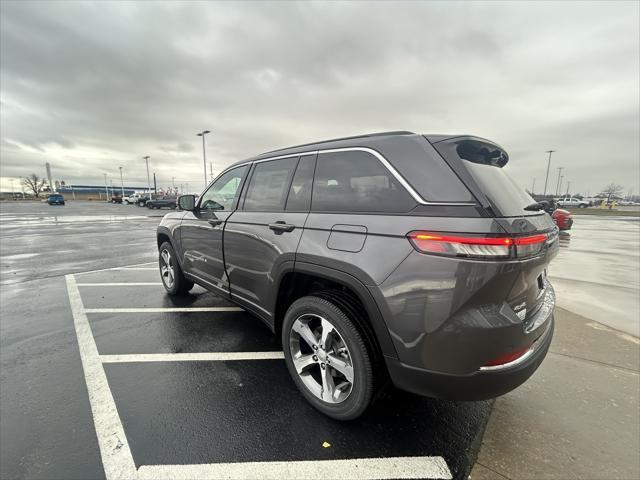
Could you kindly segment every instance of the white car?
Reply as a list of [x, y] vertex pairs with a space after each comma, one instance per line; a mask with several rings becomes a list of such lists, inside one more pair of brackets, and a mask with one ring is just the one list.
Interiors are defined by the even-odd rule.
[[571, 207], [586, 208], [590, 205], [589, 202], [572, 197], [564, 197], [556, 200], [556, 204], [561, 207]]
[[140, 200], [144, 198], [148, 198], [147, 196], [143, 194], [136, 193], [129, 196], [123, 198], [123, 203], [128, 204], [137, 204]]

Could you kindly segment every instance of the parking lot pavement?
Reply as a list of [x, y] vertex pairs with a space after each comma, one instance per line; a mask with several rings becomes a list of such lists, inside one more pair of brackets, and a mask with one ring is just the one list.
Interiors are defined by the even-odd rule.
[[280, 343], [260, 321], [214, 295], [196, 287], [189, 297], [172, 299], [164, 294], [154, 267], [141, 267], [72, 275], [66, 278], [97, 433], [107, 476], [129, 475], [144, 478], [214, 478], [227, 475], [237, 478], [317, 478], [319, 470], [334, 478], [463, 478], [473, 463], [473, 455], [490, 408], [490, 402], [460, 403], [432, 400], [392, 391], [383, 396], [361, 421], [342, 423], [324, 417], [306, 403], [293, 384], [283, 363]]
[[572, 230], [561, 234], [561, 248], [558, 256], [550, 265], [549, 276], [556, 290], [558, 305], [579, 314], [614, 328], [640, 337], [640, 217], [604, 217], [580, 215], [575, 217]]
[[153, 247], [155, 240], [155, 229], [163, 213], [133, 206], [97, 202], [79, 201], [68, 203], [64, 206], [51, 206], [42, 203], [24, 202], [0, 202], [0, 268], [2, 272], [1, 285], [5, 285], [43, 278], [60, 276], [69, 273], [154, 260], [156, 253]]
[[0, 326], [0, 478], [243, 478], [465, 478], [471, 468], [493, 402], [461, 403], [432, 400], [395, 391], [386, 391], [364, 418], [343, 424], [324, 417], [307, 404], [295, 388], [284, 365], [279, 342], [260, 321], [197, 286], [188, 297], [177, 299], [165, 296], [156, 268], [155, 228], [160, 218], [141, 215], [139, 207], [70, 203], [62, 209], [39, 204], [2, 206], [0, 254], [2, 320]]

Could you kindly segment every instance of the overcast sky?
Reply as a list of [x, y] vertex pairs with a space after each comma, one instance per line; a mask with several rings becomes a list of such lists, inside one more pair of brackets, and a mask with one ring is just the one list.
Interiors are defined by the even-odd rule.
[[193, 191], [202, 187], [202, 151], [196, 132], [208, 128], [207, 153], [216, 173], [234, 161], [276, 148], [323, 139], [388, 130], [409, 130], [422, 133], [471, 133], [494, 140], [510, 152], [510, 170], [522, 187], [543, 189], [547, 150], [555, 149], [549, 183], [555, 191], [557, 167], [561, 165], [574, 193], [594, 193], [612, 181], [640, 192], [639, 2], [501, 2], [319, 3], [108, 2], [2, 1], [1, 6], [1, 189], [9, 190], [8, 177], [19, 177], [34, 172], [44, 176], [44, 162], [51, 162], [54, 178], [77, 184], [102, 184], [105, 172], [119, 185], [118, 166], [124, 166], [125, 184], [146, 185], [143, 155], [151, 155], [151, 169], [157, 173], [160, 185], [189, 182]]

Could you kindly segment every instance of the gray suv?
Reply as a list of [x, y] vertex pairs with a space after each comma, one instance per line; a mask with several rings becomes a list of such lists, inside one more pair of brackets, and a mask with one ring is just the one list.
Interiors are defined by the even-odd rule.
[[297, 387], [311, 404], [330, 417], [345, 420], [361, 416], [381, 387], [390, 382], [397, 388], [428, 396], [473, 401], [499, 396], [521, 385], [537, 368], [545, 356], [553, 334], [555, 294], [545, 275], [547, 266], [558, 250], [558, 231], [548, 213], [510, 179], [505, 169], [509, 155], [492, 141], [470, 136], [419, 135], [409, 132], [390, 132], [319, 142], [270, 152], [234, 164], [221, 173], [197, 199], [190, 194], [179, 198], [179, 211], [166, 214], [158, 228], [159, 265], [163, 283], [169, 295], [185, 295], [196, 283], [255, 314], [281, 338], [286, 364]]

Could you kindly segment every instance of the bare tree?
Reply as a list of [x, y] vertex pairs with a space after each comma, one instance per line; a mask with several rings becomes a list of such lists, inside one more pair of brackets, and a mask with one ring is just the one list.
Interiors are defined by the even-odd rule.
[[624, 187], [621, 185], [613, 183], [611, 183], [607, 185], [607, 186], [603, 188], [602, 193], [607, 195], [607, 203], [609, 203], [612, 196], [616, 195], [620, 195], [623, 191]]
[[39, 194], [43, 191], [46, 181], [45, 179], [40, 179], [37, 174], [33, 173], [28, 176], [21, 179], [22, 184], [35, 195], [36, 198], [39, 198]]

